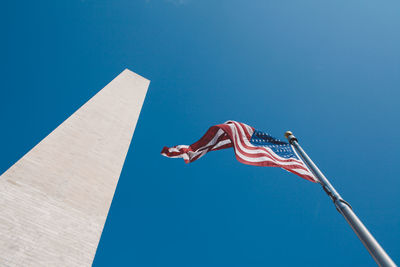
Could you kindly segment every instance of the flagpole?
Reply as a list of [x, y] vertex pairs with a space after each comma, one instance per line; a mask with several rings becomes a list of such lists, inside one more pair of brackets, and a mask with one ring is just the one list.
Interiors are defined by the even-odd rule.
[[396, 266], [396, 265], [360, 220], [353, 211], [349, 203], [345, 201], [335, 189], [329, 181], [308, 156], [299, 144], [297, 138], [288, 130], [285, 135], [289, 142], [307, 165], [311, 171], [318, 179], [324, 190], [333, 201], [338, 211], [343, 215], [346, 220], [378, 265], [382, 267]]

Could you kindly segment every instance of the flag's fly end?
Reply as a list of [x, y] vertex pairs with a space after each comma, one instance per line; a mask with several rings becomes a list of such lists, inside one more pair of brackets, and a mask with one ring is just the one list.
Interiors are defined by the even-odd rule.
[[161, 155], [171, 158], [183, 158], [185, 162], [186, 163], [190, 163], [189, 157], [187, 152], [189, 151], [188, 146], [182, 145], [178, 146], [177, 146], [169, 148], [165, 146], [164, 147], [161, 152]]

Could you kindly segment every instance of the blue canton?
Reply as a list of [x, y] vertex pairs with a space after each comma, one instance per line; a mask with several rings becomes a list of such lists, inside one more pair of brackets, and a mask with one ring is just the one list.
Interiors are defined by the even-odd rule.
[[293, 158], [298, 159], [292, 148], [289, 143], [285, 142], [284, 142], [273, 137], [268, 134], [255, 130], [252, 136], [251, 135], [250, 143], [255, 146], [267, 147], [271, 149], [274, 153], [283, 158]]

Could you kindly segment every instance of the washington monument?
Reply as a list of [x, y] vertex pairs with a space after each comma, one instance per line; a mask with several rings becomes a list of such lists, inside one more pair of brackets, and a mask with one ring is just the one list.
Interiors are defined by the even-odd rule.
[[0, 266], [91, 266], [115, 190], [146, 94], [149, 84], [148, 80], [126, 69], [73, 114], [3, 174], [0, 178]]

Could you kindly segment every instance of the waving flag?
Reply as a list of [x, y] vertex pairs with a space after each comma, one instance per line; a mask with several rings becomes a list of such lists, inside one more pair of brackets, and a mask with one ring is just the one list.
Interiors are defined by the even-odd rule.
[[233, 147], [238, 161], [245, 164], [257, 166], [274, 167], [280, 167], [303, 178], [313, 182], [317, 182], [313, 175], [296, 153], [290, 144], [279, 140], [265, 133], [256, 130], [252, 127], [240, 122], [232, 121], [228, 121], [223, 124], [212, 126], [199, 141], [189, 146], [185, 145], [180, 145], [169, 148], [164, 146], [161, 154], [167, 157], [174, 158], [183, 158], [186, 163], [192, 162], [198, 159], [208, 152]]

